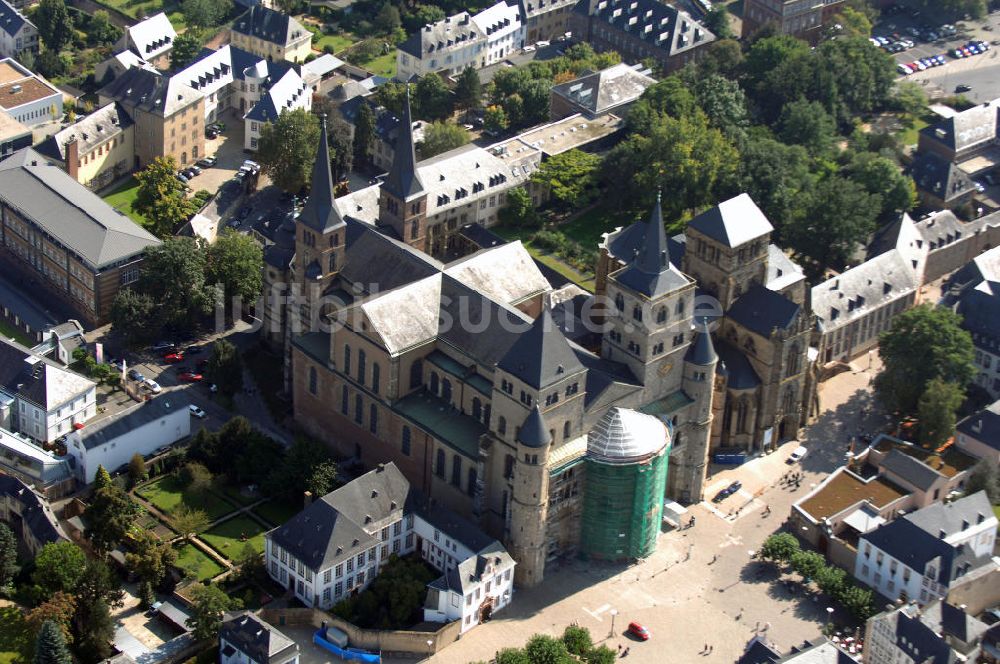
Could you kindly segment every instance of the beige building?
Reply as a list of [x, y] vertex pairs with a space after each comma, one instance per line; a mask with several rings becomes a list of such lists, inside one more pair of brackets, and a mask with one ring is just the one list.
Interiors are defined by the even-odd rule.
[[525, 36], [525, 44], [534, 44], [540, 41], [546, 41], [556, 39], [563, 36], [571, 29], [570, 22], [570, 16], [578, 0], [519, 0], [520, 10], [524, 22]]
[[191, 164], [205, 156], [204, 110], [205, 96], [193, 89], [179, 77], [166, 77], [144, 68], [132, 67], [98, 92], [102, 108], [115, 102], [131, 117], [134, 124], [134, 139], [135, 169], [141, 169], [158, 157], [173, 157], [179, 166]]
[[823, 26], [844, 6], [846, 0], [746, 0], [742, 15], [743, 19], [742, 36], [746, 38], [751, 37], [767, 24], [776, 26], [778, 33], [792, 35], [813, 43], [819, 40]]
[[135, 164], [134, 125], [130, 117], [118, 103], [111, 103], [101, 108], [74, 124], [49, 137], [36, 150], [63, 166], [74, 179], [85, 186], [96, 191], [131, 172]]
[[297, 21], [287, 14], [257, 4], [235, 20], [230, 30], [230, 44], [267, 60], [283, 60], [295, 63], [303, 63], [312, 51], [311, 46], [312, 34]]

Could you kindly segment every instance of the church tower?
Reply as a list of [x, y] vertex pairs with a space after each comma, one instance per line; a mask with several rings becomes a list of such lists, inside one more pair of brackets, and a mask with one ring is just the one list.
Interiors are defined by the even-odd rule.
[[511, 554], [518, 563], [515, 569], [515, 583], [524, 587], [536, 586], [543, 578], [547, 547], [547, 514], [549, 491], [548, 459], [552, 438], [547, 424], [537, 403], [520, 426], [516, 438], [517, 452], [511, 504], [511, 525], [510, 540]]
[[679, 389], [682, 376], [682, 360], [690, 340], [691, 318], [694, 307], [695, 283], [671, 263], [662, 215], [659, 195], [646, 226], [644, 240], [635, 257], [626, 265], [609, 276], [607, 287], [607, 328], [603, 336], [601, 353], [604, 358], [626, 364], [645, 387], [645, 400], [652, 401]]
[[427, 193], [417, 173], [408, 86], [392, 163], [388, 174], [379, 191], [379, 224], [391, 227], [402, 241], [422, 251], [427, 252]]
[[704, 318], [696, 325], [695, 336], [684, 359], [683, 391], [695, 402], [689, 408], [687, 421], [675, 432], [674, 439], [675, 454], [671, 462], [671, 483], [668, 489], [669, 494], [688, 504], [699, 502], [703, 499], [705, 477], [707, 468], [713, 417], [713, 400], [716, 370], [718, 361], [707, 322]]

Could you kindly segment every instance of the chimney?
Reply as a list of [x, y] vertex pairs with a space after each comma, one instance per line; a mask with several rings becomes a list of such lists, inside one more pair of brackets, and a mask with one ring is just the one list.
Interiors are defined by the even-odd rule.
[[304, 507], [310, 506], [313, 501], [313, 496], [312, 492], [307, 490], [303, 495], [303, 499]]
[[69, 139], [65, 145], [66, 153], [65, 157], [66, 161], [66, 169], [71, 178], [77, 181], [79, 166], [79, 158], [78, 143], [75, 136]]

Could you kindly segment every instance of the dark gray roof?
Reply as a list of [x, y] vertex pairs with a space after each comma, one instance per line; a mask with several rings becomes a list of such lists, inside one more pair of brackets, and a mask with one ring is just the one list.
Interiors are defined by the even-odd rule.
[[471, 242], [479, 249], [492, 247], [507, 243], [505, 239], [478, 223], [463, 225], [459, 230], [459, 234], [466, 239]]
[[652, 298], [681, 288], [691, 283], [690, 279], [679, 271], [672, 263], [663, 222], [659, 194], [648, 221], [644, 225], [643, 238], [632, 261], [613, 276], [616, 281], [632, 290]]
[[18, 503], [23, 526], [29, 529], [34, 539], [43, 545], [69, 539], [58, 522], [47, 501], [29, 486], [20, 480], [10, 475], [0, 474], [0, 496], [9, 497]]
[[202, 99], [202, 95], [191, 87], [178, 76], [166, 76], [142, 67], [131, 67], [97, 92], [100, 98], [108, 98], [122, 103], [130, 111], [136, 108], [149, 113], [163, 117], [168, 117], [183, 108], [196, 103]]
[[266, 664], [273, 659], [277, 660], [298, 652], [298, 645], [273, 626], [248, 611], [225, 614], [219, 633], [219, 638], [223, 639], [249, 658], [253, 663]]
[[971, 178], [955, 164], [946, 160], [934, 153], [927, 152], [920, 156], [913, 164], [911, 168], [911, 175], [918, 189], [922, 190], [946, 202], [960, 197], [974, 190]]
[[0, 26], [11, 38], [15, 37], [18, 32], [25, 24], [32, 24], [22, 14], [5, 0], [0, 0]]
[[327, 133], [327, 121], [325, 115], [321, 120], [321, 133], [312, 175], [312, 185], [309, 197], [299, 217], [299, 221], [317, 232], [324, 233], [346, 225], [334, 206], [335, 193], [333, 184]]
[[409, 92], [407, 88], [399, 134], [396, 143], [391, 166], [388, 175], [380, 188], [404, 202], [424, 193], [425, 189], [417, 171], [412, 129], [412, 122], [410, 109]]
[[952, 664], [958, 661], [957, 655], [946, 642], [918, 618], [909, 616], [901, 610], [896, 617], [895, 645], [914, 661], [918, 661], [922, 664]]
[[718, 369], [719, 373], [727, 376], [727, 386], [732, 389], [746, 389], [755, 387], [761, 384], [759, 377], [744, 353], [724, 341], [717, 341], [716, 348], [720, 361]]
[[69, 176], [64, 170], [53, 164], [32, 149], [26, 148], [15, 153], [0, 163], [0, 198], [18, 210], [94, 269], [104, 268], [124, 260], [140, 256], [147, 248], [160, 244], [159, 240], [123, 214], [116, 211], [95, 194]]
[[169, 393], [139, 404], [110, 416], [89, 424], [79, 432], [85, 448], [89, 450], [106, 444], [142, 426], [154, 422], [167, 415], [182, 409], [186, 414], [191, 402], [178, 393]]
[[625, 263], [632, 261], [638, 254], [640, 249], [643, 245], [645, 238], [648, 220], [640, 219], [619, 231], [608, 234], [607, 247], [610, 255]]
[[549, 431], [537, 404], [536, 404], [525, 420], [518, 434], [518, 441], [527, 447], [532, 448], [542, 448], [548, 446], [552, 441]]
[[926, 491], [931, 488], [936, 481], [943, 478], [937, 471], [911, 456], [897, 449], [892, 449], [881, 464], [881, 468], [892, 473], [922, 491]]
[[755, 285], [734, 302], [725, 315], [744, 327], [769, 339], [775, 328], [783, 330], [793, 325], [802, 307], [783, 295], [760, 285]]
[[1000, 399], [982, 410], [961, 420], [957, 426], [957, 431], [996, 449], [1000, 449]]
[[16, 342], [0, 336], [0, 387], [8, 393], [48, 411], [63, 405], [84, 395], [95, 386], [94, 382], [60, 365], [51, 359], [33, 353], [26, 347]]
[[530, 327], [521, 334], [497, 364], [499, 368], [518, 378], [532, 388], [543, 389], [567, 376], [584, 370], [565, 337], [553, 320], [549, 310], [546, 306], [542, 312]]
[[98, 145], [115, 136], [122, 134], [125, 130], [133, 125], [132, 117], [116, 102], [111, 102], [79, 121], [52, 135], [38, 146], [38, 152], [62, 161], [66, 161], [66, 145], [72, 140], [77, 140], [78, 152], [82, 156]]
[[707, 324], [701, 324], [696, 326], [695, 339], [694, 343], [690, 344], [689, 349], [686, 355], [686, 361], [699, 366], [707, 366], [717, 361], [718, 357], [715, 351], [710, 332]]
[[601, 3], [578, 3], [573, 11], [586, 13], [588, 7], [593, 6], [592, 20], [607, 24], [618, 30], [629, 33], [630, 38], [643, 41], [649, 47], [665, 51], [669, 55], [675, 55], [715, 40], [715, 36], [692, 18], [689, 14], [670, 5], [653, 0], [611, 0]]
[[440, 272], [443, 268], [442, 264], [422, 252], [384, 235], [371, 225], [346, 217], [345, 221], [347, 228], [347, 249], [345, 262], [339, 277], [348, 284], [355, 283], [367, 288], [373, 284], [378, 291], [388, 291]]
[[736, 197], [723, 202], [697, 216], [689, 222], [687, 226], [721, 243], [727, 247], [733, 248], [773, 232], [773, 227], [764, 214], [747, 194], [743, 193]]
[[935, 536], [944, 531], [948, 536], [961, 532], [971, 524], [977, 524], [980, 520], [993, 517], [992, 506], [983, 490], [948, 503], [933, 503], [904, 517], [907, 520]]
[[486, 534], [474, 523], [441, 506], [429, 501], [421, 494], [416, 494], [414, 513], [435, 528], [439, 530], [451, 539], [456, 541], [472, 551], [479, 552], [491, 545], [495, 540]]
[[254, 5], [245, 13], [240, 16], [234, 21], [232, 29], [237, 32], [283, 46], [298, 37], [304, 28], [287, 14], [259, 5]]

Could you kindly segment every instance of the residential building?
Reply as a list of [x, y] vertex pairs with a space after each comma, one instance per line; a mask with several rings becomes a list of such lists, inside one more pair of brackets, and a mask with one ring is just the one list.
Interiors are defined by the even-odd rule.
[[17, 434], [0, 427], [0, 474], [14, 477], [28, 485], [48, 500], [59, 498], [75, 491], [76, 481], [69, 464], [67, 460], [32, 443], [28, 437], [22, 434]]
[[230, 32], [230, 44], [267, 60], [301, 63], [312, 53], [311, 45], [312, 33], [305, 29], [298, 21], [287, 14], [261, 5], [256, 5], [233, 21]]
[[979, 660], [988, 625], [967, 614], [963, 608], [935, 599], [922, 607], [911, 601], [899, 607], [891, 608], [868, 619], [865, 630], [865, 645], [863, 663], [876, 664], [903, 662], [919, 662], [923, 664], [956, 664], [960, 662], [975, 662]]
[[586, 42], [599, 51], [617, 51], [624, 61], [641, 62], [650, 59], [655, 60], [666, 73], [675, 71], [700, 57], [704, 47], [716, 39], [714, 35], [682, 9], [653, 0], [580, 0], [570, 14], [570, 27], [574, 40]]
[[743, 12], [742, 37], [748, 38], [754, 35], [766, 25], [775, 25], [778, 33], [795, 36], [814, 44], [818, 42], [822, 33], [822, 28], [842, 9], [847, 0], [747, 0]]
[[70, 370], [63, 368], [50, 359], [34, 354], [27, 348], [11, 340], [0, 339], [0, 427], [23, 434], [40, 443], [51, 443], [92, 419], [96, 414], [96, 383]]
[[14, 152], [23, 148], [31, 146], [33, 141], [31, 129], [21, 123], [5, 112], [0, 112], [0, 159], [5, 158]]
[[120, 104], [112, 102], [71, 125], [51, 135], [37, 147], [37, 151], [62, 166], [73, 179], [91, 190], [99, 190], [131, 172], [135, 164], [134, 124], [131, 118]]
[[995, 247], [977, 257], [949, 279], [949, 291], [943, 301], [962, 316], [962, 327], [972, 335], [974, 347], [975, 383], [993, 398], [1000, 399], [1000, 247]]
[[166, 394], [131, 406], [115, 414], [91, 422], [84, 428], [72, 431], [67, 435], [66, 446], [68, 455], [75, 460], [75, 473], [82, 483], [89, 484], [93, 481], [99, 467], [103, 467], [110, 472], [125, 467], [135, 454], [146, 456], [163, 447], [169, 446], [189, 436], [191, 415], [188, 401], [174, 394]]
[[257, 150], [258, 142], [265, 126], [276, 121], [283, 112], [299, 109], [307, 111], [311, 110], [312, 92], [294, 69], [289, 69], [285, 74], [273, 82], [267, 81], [261, 85], [267, 86], [264, 95], [245, 116], [244, 150]]
[[928, 249], [927, 260], [923, 278], [924, 284], [929, 283], [958, 270], [981, 254], [1000, 244], [1000, 211], [982, 215], [969, 221], [961, 221], [950, 210], [943, 210], [930, 214], [915, 222], [917, 230]]
[[917, 156], [911, 167], [911, 173], [922, 205], [932, 209], [957, 209], [971, 203], [976, 193], [975, 185], [968, 174], [951, 161], [947, 161], [935, 152], [926, 152]]
[[299, 645], [276, 628], [249, 611], [225, 613], [219, 632], [219, 644], [220, 664], [299, 664]]
[[158, 68], [166, 69], [169, 64], [169, 54], [173, 47], [177, 34], [166, 14], [161, 11], [125, 29], [121, 37], [114, 47], [116, 52], [129, 51], [135, 54], [144, 61]]
[[3, 246], [0, 253], [5, 272], [21, 275], [40, 291], [62, 302], [87, 326], [98, 326], [108, 321], [113, 300], [120, 289], [138, 280], [140, 265], [147, 249], [160, 243], [156, 238], [73, 179], [64, 171], [29, 147], [0, 162], [0, 210], [4, 219], [0, 232]]
[[479, 69], [496, 63], [524, 47], [524, 30], [521, 14], [517, 6], [508, 4], [503, 0], [474, 15], [464, 11], [427, 25], [412, 34], [398, 47], [396, 79], [406, 81], [432, 73], [441, 73], [447, 76], [456, 76], [467, 68]]
[[570, 17], [577, 0], [519, 0], [521, 17], [524, 24], [526, 44], [534, 44], [540, 41], [547, 41], [566, 37], [570, 28]]
[[997, 530], [997, 519], [983, 491], [948, 503], [934, 503], [879, 527], [861, 536], [853, 575], [883, 596], [894, 600], [902, 598], [922, 605], [946, 594], [950, 586], [971, 570], [990, 563]]
[[857, 661], [854, 652], [861, 652], [859, 647], [849, 650], [852, 646], [848, 644], [835, 643], [825, 638], [821, 638], [815, 642], [806, 641], [801, 646], [794, 646], [786, 653], [782, 654], [781, 650], [774, 644], [768, 641], [764, 633], [760, 631], [749, 643], [743, 655], [735, 664], [852, 664]]
[[461, 619], [463, 632], [507, 605], [511, 600], [514, 562], [499, 543], [484, 535], [473, 525], [440, 506], [427, 504], [393, 463], [384, 464], [307, 505], [305, 509], [283, 525], [266, 533], [265, 559], [269, 575], [308, 606], [327, 610], [334, 604], [365, 589], [392, 555], [404, 555], [415, 552], [445, 576], [430, 584], [425, 620], [440, 622]]
[[36, 56], [39, 49], [39, 39], [37, 27], [28, 19], [8, 0], [0, 0], [0, 57], [7, 58], [20, 59], [25, 52]]
[[203, 95], [192, 88], [179, 76], [168, 77], [142, 67], [132, 67], [99, 90], [99, 102], [102, 107], [117, 102], [134, 122], [135, 169], [143, 169], [157, 157], [172, 157], [179, 166], [190, 165], [205, 156], [204, 118], [206, 101]]
[[114, 54], [95, 66], [94, 75], [94, 81], [99, 85], [106, 85], [133, 67], [141, 67], [153, 71], [157, 71], [155, 67], [131, 50], [126, 50]]
[[35, 556], [47, 544], [69, 540], [47, 501], [43, 496], [19, 479], [10, 475], [0, 474], [0, 521], [7, 523], [24, 544], [30, 555]]
[[550, 99], [550, 116], [554, 121], [576, 114], [581, 114], [589, 120], [610, 112], [622, 118], [627, 113], [627, 109], [642, 95], [645, 90], [656, 82], [641, 65], [631, 66], [622, 62], [597, 72], [588, 72], [573, 80], [553, 86]]
[[29, 127], [59, 119], [63, 116], [63, 93], [41, 78], [35, 75], [12, 58], [8, 57], [0, 60], [0, 111], [5, 112], [19, 122]]
[[985, 408], [965, 418], [958, 423], [956, 434], [956, 446], [973, 457], [995, 465], [1000, 465], [1000, 399]]
[[968, 175], [976, 175], [995, 166], [997, 162], [997, 109], [1000, 104], [1000, 99], [995, 99], [951, 115], [921, 129], [918, 136], [918, 154], [933, 153], [948, 162], [956, 162]]

